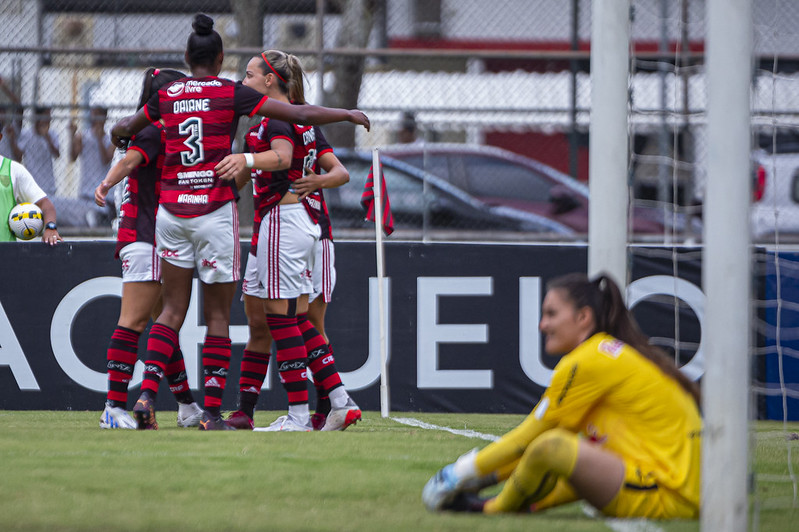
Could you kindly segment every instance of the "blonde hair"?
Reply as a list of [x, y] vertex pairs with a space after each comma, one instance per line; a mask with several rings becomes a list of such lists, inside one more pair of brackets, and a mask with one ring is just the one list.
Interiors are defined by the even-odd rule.
[[261, 69], [264, 75], [271, 73], [276, 75], [279, 89], [287, 95], [292, 102], [298, 104], [305, 104], [304, 87], [304, 78], [305, 74], [299, 59], [295, 56], [279, 50], [266, 50], [260, 54], [261, 60]]

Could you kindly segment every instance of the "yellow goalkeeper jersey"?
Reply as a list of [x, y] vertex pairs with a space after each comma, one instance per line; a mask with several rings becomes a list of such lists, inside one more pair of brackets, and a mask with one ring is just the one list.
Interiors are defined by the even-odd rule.
[[700, 484], [701, 417], [692, 396], [675, 381], [633, 348], [605, 333], [597, 333], [560, 360], [554, 371], [552, 381], [532, 415], [546, 424], [553, 423], [563, 428], [580, 433], [623, 458], [628, 467], [636, 468], [632, 484], [630, 471], [626, 476], [627, 487], [634, 489], [649, 489], [656, 485], [673, 491], [693, 504], [699, 505]]

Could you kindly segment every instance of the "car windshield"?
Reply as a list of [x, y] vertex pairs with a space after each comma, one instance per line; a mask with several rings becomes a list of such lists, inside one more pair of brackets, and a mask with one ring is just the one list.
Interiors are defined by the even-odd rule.
[[490, 156], [475, 154], [436, 154], [427, 153], [409, 155], [397, 154], [393, 156], [444, 179], [475, 196], [482, 198], [499, 198], [532, 202], [548, 202], [553, 182], [534, 170], [510, 161], [503, 160]]

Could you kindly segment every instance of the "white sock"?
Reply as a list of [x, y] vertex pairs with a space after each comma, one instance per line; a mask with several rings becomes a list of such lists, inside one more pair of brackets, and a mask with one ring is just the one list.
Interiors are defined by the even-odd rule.
[[477, 449], [474, 449], [459, 457], [455, 463], [453, 469], [459, 481], [468, 480], [478, 477], [478, 473], [476, 467], [476, 463]]
[[307, 403], [296, 405], [289, 405], [288, 412], [289, 416], [300, 424], [305, 425], [310, 422], [310, 418], [309, 407]]
[[331, 408], [344, 408], [349, 398], [348, 394], [343, 386], [340, 386], [330, 391], [329, 396], [331, 403]]

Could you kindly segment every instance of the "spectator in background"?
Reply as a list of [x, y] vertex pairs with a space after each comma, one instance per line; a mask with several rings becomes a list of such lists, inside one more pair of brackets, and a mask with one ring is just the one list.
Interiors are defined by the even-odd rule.
[[[53, 204], [47, 197], [45, 193], [38, 185], [32, 176], [22, 164], [0, 155], [0, 219], [7, 221], [11, 210], [18, 203], [35, 203], [42, 211], [45, 228], [42, 235], [42, 241], [51, 245], [55, 245], [62, 240], [57, 230], [56, 219], [56, 210]], [[0, 241], [12, 241], [16, 240], [7, 223], [0, 223]], [[0, 120], [0, 141], [3, 137], [4, 123]]]
[[54, 196], [56, 192], [56, 185], [53, 167], [53, 159], [60, 157], [60, 144], [57, 137], [50, 128], [51, 120], [51, 108], [39, 106], [34, 108], [34, 128], [22, 130], [18, 139], [10, 139], [12, 150], [21, 157], [21, 161], [35, 178], [42, 189], [49, 196]]
[[4, 135], [0, 141], [0, 155], [13, 160], [21, 161], [21, 153], [18, 148], [17, 141], [21, 132], [22, 112], [20, 108], [14, 104], [7, 104], [0, 107], [0, 122], [6, 124], [1, 132]]
[[22, 160], [18, 148], [15, 153], [14, 147], [21, 131], [22, 119], [22, 110], [19, 99], [11, 89], [0, 76], [0, 90], [8, 98], [9, 103], [3, 104], [0, 108], [0, 121], [5, 125], [1, 132], [3, 136], [0, 140], [0, 155], [18, 161]]
[[396, 134], [396, 143], [407, 144], [420, 142], [417, 136], [417, 125], [414, 113], [410, 111], [403, 112], [400, 128]]
[[100, 182], [107, 174], [116, 147], [111, 143], [110, 135], [105, 132], [105, 125], [107, 118], [107, 109], [99, 106], [91, 107], [88, 127], [80, 131], [74, 121], [70, 123], [70, 160], [74, 162], [80, 157], [80, 176], [78, 188], [78, 198], [89, 202], [86, 215], [89, 226], [94, 227], [111, 222], [115, 216], [115, 208], [111, 202], [107, 202], [105, 208], [99, 207], [93, 203], [96, 183]]

